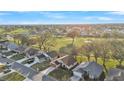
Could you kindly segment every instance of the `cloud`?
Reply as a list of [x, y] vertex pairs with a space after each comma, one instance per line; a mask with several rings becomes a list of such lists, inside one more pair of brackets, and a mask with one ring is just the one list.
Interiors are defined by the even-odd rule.
[[62, 19], [67, 17], [62, 13], [52, 12], [40, 12], [40, 14], [45, 16], [45, 17], [57, 19]]
[[97, 18], [98, 20], [107, 21], [112, 20], [112, 18], [106, 17], [99, 17]]
[[124, 15], [124, 11], [118, 11], [114, 12], [109, 12], [108, 14], [120, 15]]
[[83, 18], [86, 20], [94, 20], [92, 19], [96, 20], [105, 21], [114, 20], [112, 18], [108, 17], [103, 17], [105, 16], [100, 17], [94, 16], [90, 16]]

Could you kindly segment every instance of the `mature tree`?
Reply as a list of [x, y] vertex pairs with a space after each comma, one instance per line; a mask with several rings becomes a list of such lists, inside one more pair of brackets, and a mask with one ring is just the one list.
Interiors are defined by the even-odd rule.
[[111, 42], [112, 48], [111, 52], [112, 50], [112, 57], [119, 62], [119, 66], [122, 66], [122, 62], [124, 61], [124, 41], [122, 40], [123, 41], [118, 40], [114, 40]]
[[111, 49], [110, 45], [110, 41], [108, 40], [102, 40], [100, 45], [100, 49], [99, 53], [100, 51], [100, 56], [103, 62], [103, 65], [107, 73], [106, 63], [109, 59], [111, 54], [110, 47]]
[[30, 42], [29, 41], [29, 36], [25, 34], [18, 34], [18, 38], [19, 40], [17, 41], [20, 41], [20, 44], [23, 45], [29, 46]]
[[74, 44], [75, 38], [79, 36], [80, 34], [80, 29], [76, 28], [73, 28], [72, 30], [67, 33], [67, 37], [68, 37], [72, 38], [72, 46]]
[[56, 43], [56, 41], [52, 33], [48, 31], [43, 31], [45, 32], [40, 32], [37, 37], [37, 42], [40, 50], [49, 51], [49, 50], [51, 47], [55, 47]]
[[90, 61], [90, 59], [92, 52], [92, 47], [90, 43], [88, 43], [84, 44], [81, 48], [81, 54], [82, 52], [83, 56], [86, 56], [88, 61]]
[[92, 53], [94, 56], [96, 63], [98, 61], [98, 57], [100, 57], [101, 53], [100, 55], [101, 43], [99, 40], [96, 40], [91, 42], [92, 49]]
[[77, 48], [71, 44], [69, 44], [65, 46], [60, 48], [59, 51], [61, 53], [67, 54], [72, 56], [75, 57], [76, 57], [76, 56], [78, 53]]
[[14, 43], [16, 43], [16, 40], [19, 45], [19, 42], [20, 34], [27, 34], [28, 32], [28, 30], [21, 28], [17, 28], [19, 29], [14, 30], [9, 33], [13, 38]]

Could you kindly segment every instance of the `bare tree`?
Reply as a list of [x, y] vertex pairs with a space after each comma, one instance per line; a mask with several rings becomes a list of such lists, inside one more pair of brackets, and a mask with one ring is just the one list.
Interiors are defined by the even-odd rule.
[[50, 47], [55, 47], [56, 42], [54, 37], [52, 33], [48, 31], [44, 31], [44, 32], [39, 33], [37, 37], [37, 42], [39, 46], [39, 48], [40, 50], [49, 51]]
[[72, 46], [74, 44], [75, 38], [79, 36], [80, 34], [80, 29], [75, 28], [71, 30], [71, 31], [67, 33], [67, 37], [73, 38], [72, 39]]
[[111, 50], [112, 48], [111, 52], [112, 50], [112, 58], [118, 61], [119, 62], [119, 66], [122, 66], [122, 62], [124, 61], [124, 41], [122, 39], [122, 41], [115, 39], [117, 40], [113, 40], [111, 43], [112, 47]]
[[83, 56], [86, 56], [88, 61], [90, 61], [90, 59], [92, 52], [92, 47], [90, 43], [86, 43], [88, 44], [84, 44], [81, 48], [81, 54], [82, 52]]

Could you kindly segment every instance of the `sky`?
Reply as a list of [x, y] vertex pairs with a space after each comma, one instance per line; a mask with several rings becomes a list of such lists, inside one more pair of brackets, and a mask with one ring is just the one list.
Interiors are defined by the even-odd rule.
[[29, 11], [31, 12], [25, 11], [7, 11], [9, 12], [5, 11], [6, 12], [2, 11], [0, 13], [0, 25], [7, 24], [97, 24], [114, 23], [124, 23], [124, 10], [123, 12], [121, 11], [113, 11], [115, 12], [111, 11]]

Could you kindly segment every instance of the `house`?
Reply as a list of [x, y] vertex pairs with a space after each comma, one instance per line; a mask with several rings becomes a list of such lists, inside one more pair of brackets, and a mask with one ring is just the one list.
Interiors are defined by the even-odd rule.
[[64, 67], [68, 69], [70, 69], [77, 65], [76, 59], [74, 57], [70, 56], [64, 56], [66, 57], [62, 58], [60, 62], [62, 62], [61, 65], [62, 63], [62, 67]]
[[32, 80], [33, 78], [37, 73], [36, 71], [32, 69], [21, 64], [16, 62], [14, 62], [11, 67], [13, 69], [20, 73], [26, 77], [27, 77]]
[[36, 61], [37, 59], [37, 62], [41, 63], [42, 62], [51, 60], [50, 59], [50, 58], [42, 53], [42, 54], [37, 55], [35, 58]]
[[124, 70], [123, 69], [115, 68], [111, 68], [108, 72], [108, 74], [105, 80], [108, 81], [123, 81], [124, 79]]
[[77, 65], [77, 63], [75, 59], [73, 59], [75, 58], [67, 55], [64, 56], [60, 57], [52, 61], [51, 60], [51, 64], [55, 65], [56, 67], [60, 66], [64, 68], [70, 69]]
[[30, 58], [31, 57], [35, 57], [37, 54], [38, 56], [39, 50], [32, 48], [28, 47], [30, 48], [25, 49], [25, 52], [26, 56]]
[[49, 56], [51, 60], [58, 58], [59, 58], [59, 54], [55, 51], [52, 51], [48, 52], [45, 54]]
[[[95, 62], [84, 62], [86, 63], [82, 63], [72, 70], [73, 72], [73, 78], [72, 76], [71, 80], [75, 80], [73, 79], [78, 80], [76, 79], [81, 80], [101, 80], [101, 76], [102, 76], [104, 72], [103, 71], [103, 67]], [[76, 78], [77, 79], [74, 78], [75, 76]], [[77, 78], [78, 77], [80, 78]]]
[[25, 51], [27, 47], [25, 46], [19, 46], [14, 50], [19, 53], [23, 53]]

